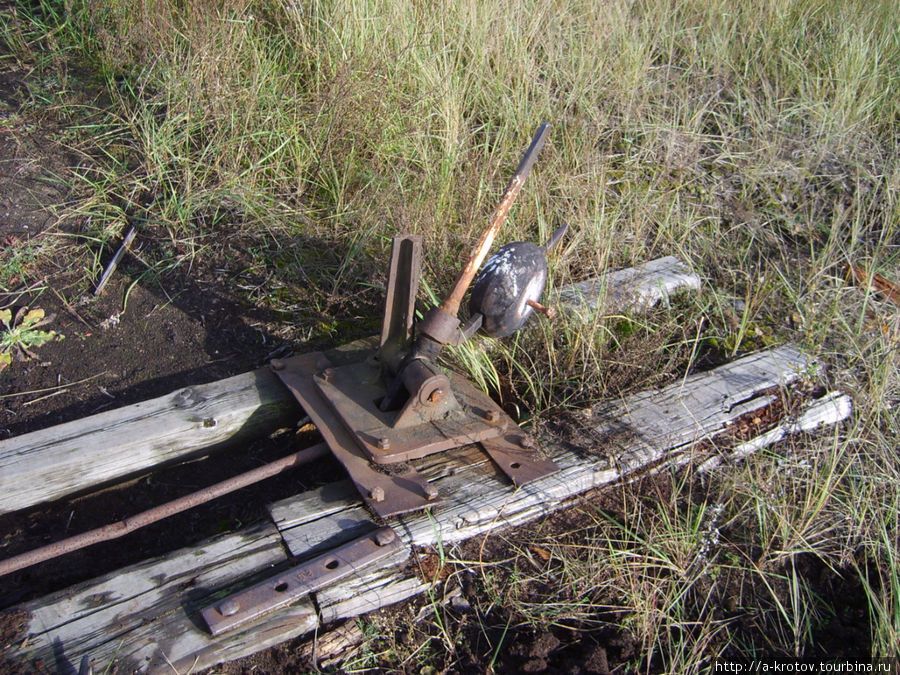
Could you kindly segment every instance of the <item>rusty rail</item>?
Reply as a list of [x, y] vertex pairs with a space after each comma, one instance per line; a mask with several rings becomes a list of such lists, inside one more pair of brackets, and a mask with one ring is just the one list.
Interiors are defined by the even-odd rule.
[[0, 562], [0, 577], [5, 575], [95, 544], [116, 539], [153, 523], [276, 475], [284, 471], [324, 457], [330, 454], [327, 444], [319, 443], [264, 465], [117, 522], [83, 533], [13, 557]]

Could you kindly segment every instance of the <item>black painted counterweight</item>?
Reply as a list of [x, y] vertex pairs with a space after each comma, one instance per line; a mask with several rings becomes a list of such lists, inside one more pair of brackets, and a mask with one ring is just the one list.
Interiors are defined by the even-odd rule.
[[534, 310], [527, 301], [539, 301], [546, 285], [548, 269], [544, 248], [529, 242], [513, 242], [502, 247], [488, 260], [473, 286], [469, 306], [471, 314], [479, 313], [483, 315], [482, 328], [489, 337], [501, 338], [510, 335], [523, 326]]

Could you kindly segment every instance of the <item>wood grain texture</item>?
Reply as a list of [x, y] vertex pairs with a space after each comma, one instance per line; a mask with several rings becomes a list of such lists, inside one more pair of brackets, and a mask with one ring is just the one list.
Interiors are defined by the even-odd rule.
[[[134, 567], [22, 607], [33, 614], [28, 658], [36, 654], [51, 663], [76, 664], [83, 653], [90, 653], [100, 665], [113, 663], [142, 671], [165, 669], [169, 661], [180, 670], [203, 667], [241, 656], [307, 632], [318, 625], [378, 609], [421, 592], [428, 587], [409, 565], [409, 547], [381, 566], [317, 592], [318, 614], [307, 600], [268, 615], [262, 622], [214, 640], [198, 624], [196, 608], [210, 603], [210, 592], [227, 593], [239, 578], [246, 585], [259, 578], [251, 575], [285, 558], [273, 529], [260, 529]], [[408, 545], [436, 547], [487, 534], [503, 527], [522, 524], [563, 507], [587, 490], [628, 478], [664, 462], [686, 462], [685, 453], [696, 441], [719, 434], [739, 417], [771, 401], [770, 387], [789, 383], [812, 369], [814, 364], [791, 345], [746, 357], [706, 373], [694, 375], [654, 392], [643, 392], [584, 411], [584, 424], [566, 442], [543, 436], [543, 448], [561, 467], [561, 471], [516, 490], [476, 446], [468, 446], [416, 461], [417, 469], [438, 487], [445, 502], [434, 513], [404, 516], [391, 523]], [[342, 481], [273, 504], [269, 511], [294, 555], [305, 557], [346, 539], [345, 525], [372, 523], [348, 481]], [[796, 420], [798, 430], [829, 422], [834, 418], [813, 412]], [[843, 410], [843, 401], [828, 399]]]
[[216, 445], [269, 432], [279, 425], [296, 421], [300, 414], [300, 407], [284, 394], [283, 385], [265, 368], [208, 384], [188, 387], [154, 399], [6, 440], [0, 442], [0, 514], [56, 499], [147, 470], [158, 465], [188, 457]]
[[676, 257], [666, 256], [635, 267], [610, 272], [599, 277], [562, 287], [555, 294], [555, 304], [588, 322], [597, 312], [609, 315], [627, 311], [638, 312], [646, 310], [661, 301], [665, 301], [675, 292], [686, 289], [699, 290], [701, 279]]
[[[133, 476], [163, 464], [214, 451], [238, 441], [264, 435], [283, 425], [292, 425], [303, 415], [301, 407], [268, 368], [262, 368], [211, 383], [184, 388], [163, 396], [39, 431], [0, 441], [0, 514], [78, 493]], [[336, 364], [354, 359], [374, 345], [374, 338], [351, 343], [326, 352]]]
[[[62, 672], [74, 672], [84, 654], [89, 654], [102, 669], [113, 663], [122, 671], [165, 671], [171, 663], [211, 665], [227, 658], [234, 658], [257, 651], [260, 638], [253, 630], [212, 639], [202, 626], [199, 609], [211, 602], [213, 597], [236, 584], [242, 586], [261, 573], [268, 573], [286, 560], [277, 529], [269, 522], [128, 567], [19, 607], [30, 614], [29, 640], [16, 656], [24, 663], [43, 662]], [[267, 628], [279, 641], [306, 631], [318, 623], [314, 609], [308, 601], [291, 607], [292, 622], [290, 630]]]
[[[485, 534], [493, 529], [520, 524], [554, 511], [578, 494], [625, 478], [667, 459], [673, 460], [699, 440], [715, 437], [745, 413], [764, 407], [773, 400], [766, 390], [790, 383], [810, 371], [814, 364], [795, 347], [788, 345], [767, 352], [751, 355], [713, 370], [690, 376], [657, 391], [642, 392], [585, 411], [583, 427], [564, 443], [547, 435], [541, 439], [544, 451], [561, 466], [560, 472], [515, 489], [474, 445], [415, 461], [416, 469], [437, 486], [445, 503], [433, 514], [416, 514], [398, 517], [393, 526], [408, 544], [427, 546], [450, 543]], [[299, 495], [271, 505], [271, 512], [296, 556], [302, 554], [304, 536], [313, 541], [329, 531], [335, 537], [342, 518], [352, 521], [360, 515], [359, 500], [347, 483], [321, 487], [319, 494], [328, 496], [327, 501], [316, 495]]]

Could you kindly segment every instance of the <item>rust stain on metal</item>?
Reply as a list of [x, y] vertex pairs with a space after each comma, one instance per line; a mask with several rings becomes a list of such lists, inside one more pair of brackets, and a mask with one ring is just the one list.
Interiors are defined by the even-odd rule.
[[547, 306], [543, 305], [535, 300], [530, 299], [526, 301], [526, 304], [534, 309], [534, 310], [544, 314], [548, 318], [546, 319], [552, 320], [556, 317], [557, 313], [555, 309]]
[[366, 571], [403, 548], [403, 543], [389, 526], [359, 538], [223, 599], [200, 611], [213, 636], [258, 618], [264, 614], [290, 603], [301, 597], [354, 574]]

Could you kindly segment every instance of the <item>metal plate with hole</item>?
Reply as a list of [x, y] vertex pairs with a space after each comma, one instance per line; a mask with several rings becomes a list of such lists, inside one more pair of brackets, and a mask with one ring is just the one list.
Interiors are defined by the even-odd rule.
[[480, 445], [497, 465], [512, 481], [517, 486], [521, 486], [537, 479], [557, 472], [560, 468], [551, 460], [540, 457], [535, 451], [532, 440], [523, 432], [516, 431], [500, 436], [480, 441]]
[[345, 468], [369, 507], [381, 518], [385, 518], [434, 506], [441, 503], [436, 489], [420, 474], [410, 467], [389, 474], [374, 470], [368, 459], [329, 403], [324, 399], [313, 381], [313, 374], [332, 365], [322, 353], [311, 353], [283, 360], [276, 374], [291, 391], [315, 424], [335, 456]]
[[[378, 365], [367, 361], [344, 366], [329, 368], [327, 380], [317, 372], [314, 381], [320, 393], [331, 405], [355, 439], [358, 446], [377, 464], [387, 464], [404, 462], [499, 435], [514, 424], [488, 396], [474, 387], [468, 385], [463, 377], [451, 371], [446, 372], [457, 406], [445, 409], [431, 421], [423, 421], [417, 425], [398, 428], [391, 423], [397, 411], [381, 411], [377, 404], [385, 394]], [[434, 406], [439, 407], [451, 397], [446, 395]]]
[[353, 574], [370, 570], [378, 562], [389, 557], [405, 546], [391, 527], [382, 527], [375, 531], [281, 573], [256, 585], [224, 598], [213, 605], [202, 610], [201, 614], [213, 635], [218, 635], [239, 625], [253, 620], [268, 612], [289, 604], [301, 597]]

